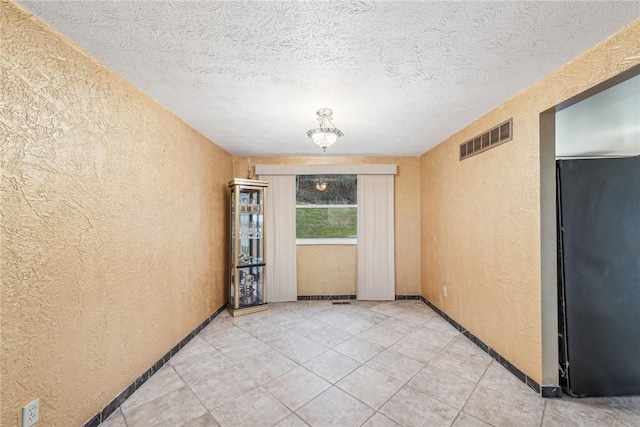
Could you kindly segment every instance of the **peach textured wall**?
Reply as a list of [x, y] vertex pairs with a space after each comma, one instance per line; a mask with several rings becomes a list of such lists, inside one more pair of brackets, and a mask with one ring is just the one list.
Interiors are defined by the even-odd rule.
[[227, 183], [232, 177], [232, 157], [111, 71], [82, 52], [38, 20], [9, 1], [1, 0], [1, 57], [0, 100], [2, 252], [1, 329], [1, 426], [19, 426], [20, 408], [36, 396], [40, 398], [42, 426], [80, 426], [224, 303], [227, 251]]
[[[398, 170], [395, 180], [395, 225], [396, 287], [396, 294], [407, 295], [418, 295], [420, 291], [420, 235], [418, 231], [420, 227], [419, 198], [420, 159], [416, 157], [343, 157], [320, 156], [316, 157], [251, 157], [251, 165], [262, 164], [398, 164]], [[313, 257], [305, 256], [311, 252], [298, 250], [298, 268], [305, 272], [304, 281], [315, 280], [312, 271], [323, 271], [303, 264], [310, 263], [317, 263], [320, 252], [324, 253], [323, 258], [330, 261], [324, 265], [324, 272], [337, 268], [338, 261], [334, 252], [343, 249], [337, 249], [333, 246], [322, 246], [313, 252]], [[234, 177], [247, 177], [248, 157], [234, 157]], [[345, 280], [345, 287], [341, 289], [340, 294], [353, 294], [346, 286]], [[303, 283], [304, 289], [312, 289], [307, 283]], [[300, 143], [313, 144], [309, 139]], [[322, 277], [318, 276], [317, 281], [322, 282]], [[355, 278], [355, 258], [353, 265]]]
[[[623, 30], [460, 131], [421, 157], [422, 291], [422, 295], [431, 301], [535, 380], [542, 381], [542, 323], [556, 318], [556, 310], [545, 310], [541, 303], [542, 286], [541, 273], [541, 180], [546, 183], [549, 170], [553, 170], [553, 158], [540, 164], [540, 113], [640, 62], [640, 21], [636, 21]], [[463, 161], [458, 160], [459, 144], [496, 125], [513, 116], [513, 140], [507, 143]], [[448, 287], [448, 297], [443, 297], [442, 286]]]
[[356, 267], [357, 247], [353, 245], [299, 245], [297, 249], [297, 285], [298, 295], [356, 295]]

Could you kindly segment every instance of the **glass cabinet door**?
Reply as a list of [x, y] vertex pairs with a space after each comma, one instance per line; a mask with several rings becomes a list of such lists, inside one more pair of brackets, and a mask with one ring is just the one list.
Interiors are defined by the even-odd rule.
[[253, 191], [241, 194], [239, 206], [239, 247], [237, 265], [240, 267], [259, 264], [263, 264], [264, 244], [264, 239], [262, 192]]
[[255, 266], [253, 267], [244, 267], [238, 269], [239, 279], [239, 307], [246, 307], [264, 303], [263, 284], [262, 280], [263, 276], [263, 266]]

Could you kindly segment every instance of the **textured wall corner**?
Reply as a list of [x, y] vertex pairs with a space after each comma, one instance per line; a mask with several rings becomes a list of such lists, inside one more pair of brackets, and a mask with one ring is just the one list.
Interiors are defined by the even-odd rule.
[[[543, 383], [542, 341], [557, 340], [557, 334], [544, 334], [541, 324], [558, 315], [556, 309], [549, 310], [542, 306], [541, 251], [541, 206], [540, 113], [581, 92], [640, 63], [640, 19], [615, 35], [460, 131], [421, 157], [421, 211], [422, 295], [539, 383]], [[513, 116], [513, 140], [462, 162], [458, 160], [459, 144], [509, 118]], [[545, 220], [554, 221], [555, 212], [545, 212]], [[448, 297], [443, 297], [442, 286], [448, 287]]]
[[232, 176], [232, 157], [132, 86], [44, 25], [9, 1], [1, 0], [0, 154], [1, 158], [1, 327], [1, 425], [16, 426], [21, 405], [39, 395], [42, 426], [69, 426], [82, 424], [224, 302], [227, 252], [227, 182]]

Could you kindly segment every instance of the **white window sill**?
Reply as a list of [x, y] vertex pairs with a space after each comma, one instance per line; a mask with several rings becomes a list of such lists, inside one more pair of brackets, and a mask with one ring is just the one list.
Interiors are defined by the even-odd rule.
[[357, 245], [357, 238], [312, 238], [302, 239], [298, 238], [300, 239], [296, 239], [296, 245]]

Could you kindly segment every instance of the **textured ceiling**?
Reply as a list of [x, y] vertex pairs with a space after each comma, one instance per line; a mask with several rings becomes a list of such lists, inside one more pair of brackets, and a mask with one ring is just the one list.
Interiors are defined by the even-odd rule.
[[316, 126], [315, 111], [322, 106], [334, 109], [334, 124], [346, 134], [326, 154], [331, 155], [418, 155], [619, 30], [640, 15], [640, 2], [591, 2], [583, 1], [539, 2], [314, 1], [300, 2], [250, 1], [18, 1], [24, 6], [233, 155], [313, 155], [322, 153], [306, 136], [306, 130]]

